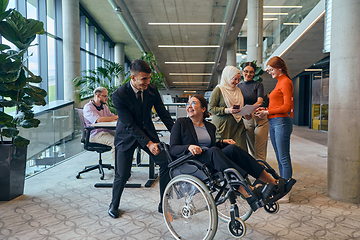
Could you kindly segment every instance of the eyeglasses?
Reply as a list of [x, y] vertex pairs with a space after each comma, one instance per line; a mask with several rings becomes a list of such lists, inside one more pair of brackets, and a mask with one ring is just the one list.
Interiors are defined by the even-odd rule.
[[267, 68], [266, 71], [267, 72], [269, 73], [274, 71], [274, 69], [272, 68]]
[[108, 98], [108, 95], [104, 95], [100, 94], [98, 95], [105, 97], [103, 98]]
[[198, 104], [196, 103], [198, 102], [194, 102], [190, 103], [187, 103], [186, 107], [187, 105], [187, 107], [191, 105], [191, 107], [195, 108], [193, 107]]
[[253, 71], [244, 70], [244, 73], [249, 74], [255, 74], [255, 72]]

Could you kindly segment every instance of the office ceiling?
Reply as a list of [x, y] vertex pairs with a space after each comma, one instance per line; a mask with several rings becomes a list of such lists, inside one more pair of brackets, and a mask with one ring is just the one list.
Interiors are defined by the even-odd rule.
[[[158, 68], [164, 75], [166, 80], [165, 84], [168, 89], [189, 90], [203, 90], [212, 89], [217, 83], [217, 72], [225, 66], [226, 58], [226, 45], [235, 42], [242, 26], [247, 13], [247, 0], [169, 0], [80, 0], [81, 4], [98, 23], [113, 41], [117, 43], [125, 43], [125, 53], [131, 61], [140, 57], [142, 51], [151, 51], [156, 57]], [[149, 23], [231, 23], [226, 25], [149, 25]], [[304, 47], [300, 43], [296, 45], [296, 52], [314, 45], [314, 41], [322, 41], [313, 39], [309, 41], [303, 41]], [[285, 0], [264, 0], [264, 5], [283, 5]], [[193, 46], [200, 45], [205, 47], [173, 47], [175, 45], [182, 45]], [[301, 66], [295, 63], [296, 68], [301, 70], [310, 66]], [[181, 64], [181, 62], [203, 62], [196, 64]], [[297, 56], [288, 56], [294, 61]], [[200, 75], [174, 75], [179, 74], [198, 74]], [[167, 45], [171, 47], [159, 47], [159, 45]], [[312, 60], [311, 53], [307, 60]], [[320, 60], [318, 54], [314, 59]], [[178, 62], [172, 64], [164, 62]], [[246, 27], [242, 30], [246, 32]], [[316, 34], [311, 35], [316, 38]]]

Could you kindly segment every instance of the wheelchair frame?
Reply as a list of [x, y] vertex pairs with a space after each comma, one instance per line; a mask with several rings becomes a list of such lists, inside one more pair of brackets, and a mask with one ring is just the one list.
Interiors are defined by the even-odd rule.
[[[246, 232], [246, 227], [245, 222], [251, 215], [253, 210], [242, 195], [237, 190], [239, 185], [243, 186], [249, 195], [254, 195], [249, 185], [252, 185], [249, 179], [244, 179], [235, 169], [229, 168], [222, 172], [211, 174], [205, 164], [193, 159], [193, 155], [189, 153], [175, 160], [171, 157], [167, 143], [160, 142], [160, 149], [165, 151], [169, 164], [169, 174], [172, 179], [168, 184], [165, 190], [163, 200], [163, 213], [165, 222], [169, 230], [176, 239], [213, 239], [217, 231], [218, 217], [223, 221], [228, 223], [228, 230], [233, 237], [238, 238], [245, 236]], [[257, 199], [256, 204], [258, 208], [263, 207], [268, 213], [277, 213], [279, 209], [279, 204], [275, 202], [268, 203], [262, 199]], [[264, 161], [259, 160], [264, 166], [265, 170], [278, 179], [278, 174]], [[253, 185], [260, 183], [257, 179]]]

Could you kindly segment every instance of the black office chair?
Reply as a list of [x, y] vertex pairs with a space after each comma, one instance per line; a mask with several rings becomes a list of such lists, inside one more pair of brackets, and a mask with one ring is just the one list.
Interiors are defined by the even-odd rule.
[[104, 144], [97, 143], [91, 142], [89, 141], [91, 129], [92, 130], [96, 128], [92, 127], [85, 127], [85, 124], [83, 116], [83, 109], [77, 108], [76, 107], [77, 112], [78, 112], [82, 129], [82, 134], [81, 141], [84, 145], [84, 149], [88, 151], [95, 151], [99, 153], [99, 163], [95, 165], [87, 166], [81, 171], [77, 174], [76, 178], [78, 179], [80, 178], [80, 174], [91, 171], [99, 168], [99, 172], [101, 175], [100, 179], [103, 180], [104, 178], [104, 172], [103, 168], [111, 169], [115, 169], [114, 168], [111, 164], [103, 164], [102, 161], [101, 154], [105, 152], [111, 151], [112, 147]]

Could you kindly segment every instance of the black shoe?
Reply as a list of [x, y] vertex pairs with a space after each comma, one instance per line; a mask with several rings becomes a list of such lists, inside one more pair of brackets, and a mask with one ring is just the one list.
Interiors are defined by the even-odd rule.
[[163, 213], [162, 204], [163, 203], [159, 203], [158, 207], [158, 211], [159, 213]]
[[109, 216], [113, 218], [119, 218], [120, 214], [120, 212], [118, 208], [116, 208], [116, 209], [112, 207], [112, 204], [111, 204], [108, 211]]

